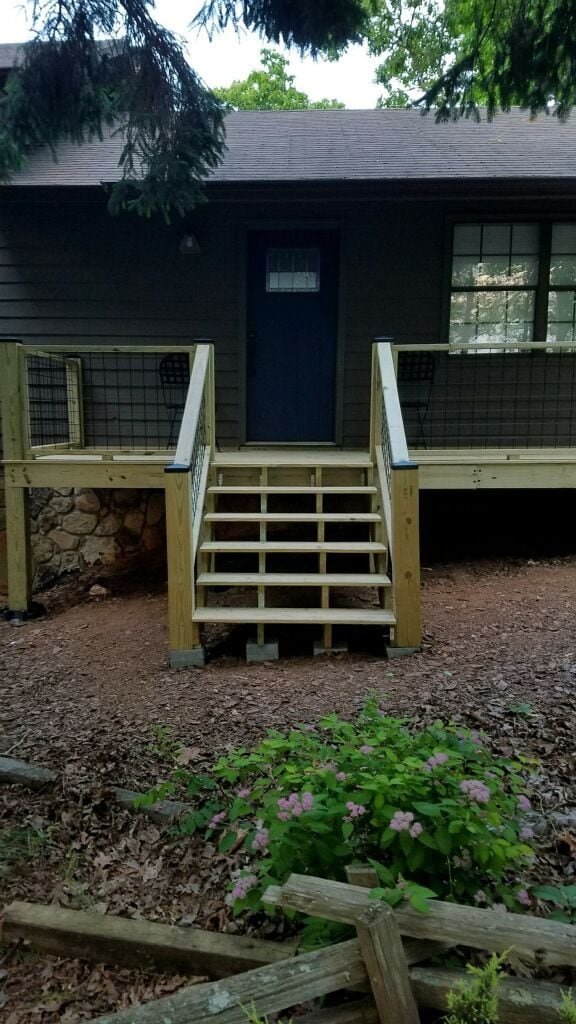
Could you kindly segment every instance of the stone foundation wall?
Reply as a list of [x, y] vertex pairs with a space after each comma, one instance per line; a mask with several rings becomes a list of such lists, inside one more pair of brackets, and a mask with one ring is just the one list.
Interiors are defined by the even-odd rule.
[[140, 553], [156, 551], [165, 545], [165, 500], [163, 490], [132, 490], [128, 489], [102, 490], [65, 488], [51, 489], [32, 489], [30, 505], [33, 556], [35, 571], [34, 588], [39, 589], [51, 584], [63, 573], [81, 570], [98, 564], [107, 565], [136, 557]]

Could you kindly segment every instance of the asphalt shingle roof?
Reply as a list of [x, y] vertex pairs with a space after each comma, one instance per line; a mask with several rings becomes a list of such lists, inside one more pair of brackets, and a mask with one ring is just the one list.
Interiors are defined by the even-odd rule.
[[0, 71], [5, 71], [9, 70], [15, 65], [19, 63], [21, 59], [22, 49], [21, 51], [22, 43], [7, 43], [5, 44], [0, 44]]
[[[535, 120], [518, 110], [498, 115], [492, 122], [465, 120], [438, 125], [432, 115], [422, 116], [419, 111], [400, 109], [376, 110], [316, 110], [269, 112], [238, 112], [227, 115], [227, 151], [223, 162], [210, 178], [217, 183], [267, 183], [278, 182], [464, 180], [523, 179], [576, 180], [576, 115], [563, 124], [554, 116], [541, 115]], [[118, 162], [122, 146], [121, 134], [112, 133], [102, 141], [94, 140], [81, 146], [66, 143], [59, 146], [56, 162], [46, 148], [30, 155], [28, 167], [12, 179], [15, 187], [88, 187], [119, 179]], [[17, 56], [18, 44], [0, 46], [0, 69]]]

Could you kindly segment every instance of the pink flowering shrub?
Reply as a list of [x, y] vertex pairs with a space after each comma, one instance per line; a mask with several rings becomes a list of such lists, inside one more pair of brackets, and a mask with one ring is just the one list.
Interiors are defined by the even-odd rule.
[[348, 863], [371, 862], [381, 883], [376, 892], [393, 905], [405, 899], [424, 911], [428, 896], [486, 905], [498, 903], [518, 912], [531, 898], [521, 873], [532, 857], [531, 831], [523, 817], [530, 804], [526, 794], [521, 760], [494, 756], [478, 735], [438, 722], [424, 728], [411, 726], [410, 720], [384, 716], [372, 700], [351, 723], [331, 714], [314, 727], [303, 726], [284, 733], [273, 731], [253, 750], [239, 749], [220, 759], [206, 776], [196, 776], [183, 769], [175, 773], [172, 792], [180, 785], [196, 802], [196, 810], [181, 826], [186, 833], [200, 831], [223, 852], [242, 847], [243, 861], [231, 887], [231, 898], [236, 910], [257, 910], [267, 885], [283, 883], [293, 871], [343, 880]]

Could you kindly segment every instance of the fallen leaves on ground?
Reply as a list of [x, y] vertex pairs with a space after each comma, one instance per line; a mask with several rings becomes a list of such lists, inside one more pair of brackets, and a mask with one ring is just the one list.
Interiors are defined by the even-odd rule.
[[[256, 742], [267, 728], [314, 720], [329, 710], [352, 716], [368, 694], [377, 694], [383, 709], [424, 723], [441, 716], [482, 730], [497, 751], [534, 758], [535, 809], [544, 814], [576, 807], [576, 560], [566, 559], [553, 563], [490, 562], [439, 566], [423, 572], [425, 638], [423, 654], [390, 662], [364, 651], [318, 659], [303, 655], [299, 638], [292, 644], [292, 656], [275, 663], [248, 666], [238, 655], [246, 635], [209, 634], [219, 654], [203, 671], [167, 669], [166, 602], [156, 583], [132, 593], [105, 580], [111, 594], [104, 602], [67, 606], [61, 590], [46, 596], [53, 610], [46, 618], [17, 629], [0, 622], [0, 753], [57, 769], [63, 780], [51, 795], [12, 790], [0, 793], [0, 871], [4, 904], [18, 898], [215, 930], [236, 929], [223, 900], [228, 873], [241, 853], [224, 856], [194, 840], [176, 844], [170, 833], [117, 807], [106, 788], [117, 784], [140, 790], [165, 777], [171, 767], [153, 726], [167, 725], [181, 742], [180, 764], [200, 770], [234, 745]], [[23, 962], [7, 959], [0, 983], [7, 997], [0, 1014], [10, 1024], [70, 1024], [114, 1006], [156, 997], [163, 981], [108, 967], [27, 955]], [[546, 838], [533, 870], [533, 884], [573, 882], [576, 874], [575, 835], [564, 827]], [[18, 828], [43, 837], [17, 864], [2, 861], [2, 838]]]

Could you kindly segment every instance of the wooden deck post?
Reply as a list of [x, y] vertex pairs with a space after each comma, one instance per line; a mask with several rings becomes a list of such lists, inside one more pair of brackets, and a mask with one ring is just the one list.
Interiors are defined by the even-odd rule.
[[200, 642], [200, 626], [191, 619], [195, 610], [194, 589], [192, 491], [192, 475], [190, 471], [165, 474], [167, 547], [169, 636], [171, 668], [180, 668], [189, 666], [202, 667], [204, 663], [204, 650]]
[[394, 630], [394, 639], [388, 653], [404, 653], [418, 650], [421, 645], [420, 564], [419, 531], [419, 487], [417, 466], [407, 462], [406, 466], [392, 468], [392, 521], [394, 525], [392, 541], [392, 563], [394, 578], [394, 595], [397, 624]]
[[[5, 487], [7, 544], [8, 606], [10, 611], [24, 614], [30, 609], [32, 589], [32, 562], [31, 557], [28, 489], [10, 484], [9, 474], [6, 474]], [[17, 342], [1, 341], [0, 346], [0, 400], [5, 461], [19, 460], [23, 458], [26, 445], [25, 406], [19, 346]]]

